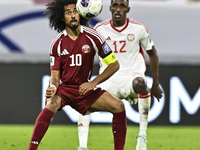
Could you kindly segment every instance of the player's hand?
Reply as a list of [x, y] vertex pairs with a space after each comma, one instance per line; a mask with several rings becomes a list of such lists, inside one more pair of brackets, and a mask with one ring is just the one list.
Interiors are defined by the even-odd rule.
[[86, 94], [88, 91], [92, 90], [97, 86], [92, 82], [86, 82], [82, 84], [81, 84], [79, 88], [79, 94], [82, 95]]
[[51, 96], [55, 95], [56, 91], [56, 88], [54, 87], [48, 87], [46, 90], [46, 95], [45, 96], [47, 99], [53, 97]]
[[163, 96], [163, 92], [159, 85], [154, 85], [156, 86], [152, 86], [151, 91], [151, 95], [156, 97], [158, 101], [158, 103]]

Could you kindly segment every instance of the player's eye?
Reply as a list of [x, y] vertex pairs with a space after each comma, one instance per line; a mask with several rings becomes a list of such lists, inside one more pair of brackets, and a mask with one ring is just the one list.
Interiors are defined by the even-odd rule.
[[72, 13], [68, 11], [66, 12], [65, 13], [65, 14], [70, 15]]
[[112, 7], [116, 9], [118, 6], [115, 2], [112, 6]]
[[76, 10], [74, 10], [74, 14], [78, 13], [78, 11]]
[[121, 9], [125, 8], [125, 5], [121, 5], [120, 7]]

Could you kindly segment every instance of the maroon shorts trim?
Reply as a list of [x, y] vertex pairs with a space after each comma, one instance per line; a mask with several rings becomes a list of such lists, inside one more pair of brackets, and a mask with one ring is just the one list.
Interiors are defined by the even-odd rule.
[[84, 114], [93, 103], [106, 91], [101, 89], [102, 88], [97, 88], [93, 90], [88, 91], [85, 95], [79, 95], [79, 85], [67, 85], [61, 84], [63, 85], [59, 85], [59, 86], [56, 93], [61, 99], [62, 103], [62, 107], [66, 106], [64, 105], [69, 105], [80, 113], [83, 114]]

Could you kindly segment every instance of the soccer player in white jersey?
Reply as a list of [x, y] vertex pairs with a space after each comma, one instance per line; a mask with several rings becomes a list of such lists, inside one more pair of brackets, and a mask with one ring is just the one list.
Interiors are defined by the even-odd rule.
[[[148, 31], [144, 24], [134, 20], [126, 17], [126, 16], [130, 9], [128, 0], [111, 0], [110, 11], [112, 15], [112, 19], [98, 23], [94, 28], [102, 34], [106, 40], [108, 44], [114, 52], [120, 64], [120, 69], [111, 77], [105, 82], [99, 85], [101, 87], [120, 99], [125, 99], [129, 101], [134, 104], [136, 104], [138, 98], [138, 108], [140, 115], [140, 130], [138, 135], [137, 140], [136, 150], [147, 150], [146, 141], [146, 133], [148, 122], [148, 114], [150, 107], [151, 95], [155, 96], [159, 100], [162, 96], [163, 92], [159, 86], [158, 71], [158, 58], [157, 53], [152, 40], [150, 40]], [[79, 137], [79, 146], [78, 150], [87, 150], [87, 143], [89, 127], [90, 119], [90, 115], [84, 116], [80, 115], [78, 123]], [[152, 86], [150, 90], [148, 89], [145, 77], [146, 66], [142, 48], [146, 51], [149, 56], [151, 70], [153, 81]], [[100, 73], [105, 70], [106, 67], [100, 58]]]

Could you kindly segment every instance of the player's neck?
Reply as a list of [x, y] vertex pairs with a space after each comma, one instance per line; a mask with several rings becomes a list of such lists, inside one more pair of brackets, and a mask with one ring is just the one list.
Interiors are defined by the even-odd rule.
[[113, 26], [116, 28], [122, 28], [126, 25], [126, 21], [124, 22], [112, 22]]
[[113, 20], [112, 23], [114, 27], [120, 27], [125, 26], [126, 22], [126, 20], [121, 21], [117, 21]]
[[78, 37], [80, 33], [81, 27], [80, 26], [75, 30], [73, 30], [69, 28], [66, 28], [67, 35], [73, 40], [75, 41]]

